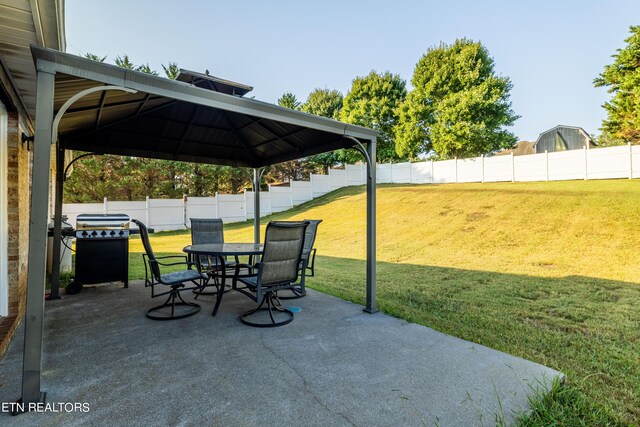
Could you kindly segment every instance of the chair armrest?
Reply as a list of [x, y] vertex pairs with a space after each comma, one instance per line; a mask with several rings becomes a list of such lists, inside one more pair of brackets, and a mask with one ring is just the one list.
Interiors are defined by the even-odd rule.
[[187, 261], [187, 256], [185, 255], [168, 255], [166, 256], [159, 256], [161, 257], [155, 256], [156, 260], [159, 259], [177, 258], [180, 258], [185, 260], [186, 263]]

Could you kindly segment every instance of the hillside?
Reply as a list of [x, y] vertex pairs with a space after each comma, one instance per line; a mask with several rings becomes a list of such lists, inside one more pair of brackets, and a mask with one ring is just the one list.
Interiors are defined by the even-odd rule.
[[[640, 388], [640, 367], [637, 361], [640, 353], [640, 261], [637, 246], [640, 239], [640, 181], [612, 180], [527, 183], [424, 185], [381, 185], [378, 192], [378, 302], [381, 309], [391, 314], [476, 342], [542, 363], [565, 372], [578, 392], [605, 409], [603, 417], [640, 423]], [[360, 303], [364, 302], [365, 194], [362, 187], [342, 189], [285, 213], [274, 215], [272, 219], [322, 219], [316, 246], [318, 250], [317, 277], [310, 280], [311, 287]], [[172, 232], [155, 235], [154, 248], [160, 252], [176, 252], [190, 242], [188, 232]], [[225, 226], [226, 241], [250, 241], [252, 237], [251, 223]], [[132, 250], [140, 250], [139, 243], [132, 240]]]

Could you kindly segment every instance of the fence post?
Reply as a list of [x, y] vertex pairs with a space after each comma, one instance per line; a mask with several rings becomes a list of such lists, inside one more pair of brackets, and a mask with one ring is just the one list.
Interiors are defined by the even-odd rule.
[[220, 218], [219, 211], [219, 203], [218, 192], [216, 191], [214, 195], [215, 203], [215, 218]]
[[431, 182], [433, 185], [434, 181], [434, 162], [432, 158], [431, 160]]
[[454, 161], [455, 167], [455, 183], [458, 183], [458, 157], [456, 156]]
[[588, 180], [588, 160], [587, 145], [583, 146], [584, 158], [584, 167], [585, 171], [584, 180]]
[[484, 183], [485, 183], [485, 156], [483, 153], [481, 159], [482, 173], [481, 182]]
[[512, 182], [515, 182], [515, 157], [513, 151], [511, 153], [512, 171]]
[[629, 154], [629, 179], [632, 179], [633, 177], [633, 166], [632, 149], [632, 145], [630, 141], [628, 142]]
[[548, 150], [545, 150], [546, 169], [546, 181], [549, 181], [549, 155]]
[[146, 196], [145, 203], [145, 223], [147, 227], [150, 227], [150, 220], [151, 216], [150, 213], [150, 200], [149, 196]]
[[187, 225], [187, 214], [188, 196], [185, 194], [183, 194], [182, 202], [183, 206], [183, 223], [185, 227], [185, 228], [189, 228]]
[[[291, 185], [292, 181], [290, 181], [289, 191], [290, 199], [290, 207], [291, 209], [294, 207], [293, 198], [293, 189]], [[348, 172], [346, 176], [346, 177], [348, 181]], [[345, 170], [346, 172], [346, 168], [345, 166]]]
[[409, 163], [409, 183], [411, 184], [413, 183], [412, 174], [412, 165], [411, 161], [407, 162]]
[[[247, 194], [246, 187], [243, 192], [244, 199], [243, 204], [244, 202], [244, 220], [247, 221], [248, 219], [247, 197]], [[254, 218], [255, 216], [255, 204], [254, 206]], [[259, 190], [258, 188], [257, 190]]]
[[108, 201], [107, 197], [104, 197], [103, 200], [103, 213], [106, 214], [108, 213]]

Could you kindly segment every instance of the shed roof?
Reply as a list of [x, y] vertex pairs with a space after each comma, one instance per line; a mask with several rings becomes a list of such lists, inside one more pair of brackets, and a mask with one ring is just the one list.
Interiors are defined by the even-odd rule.
[[49, 49], [32, 47], [36, 69], [55, 73], [54, 111], [58, 111], [67, 100], [82, 90], [98, 86], [113, 85], [137, 91], [133, 93], [109, 90], [91, 93], [76, 101], [63, 116], [58, 129], [59, 139], [65, 142], [66, 148], [103, 154], [125, 155], [183, 161], [249, 167], [260, 167], [334, 150], [353, 147], [354, 141], [344, 136], [351, 136], [365, 143], [376, 138], [378, 132], [364, 127], [348, 124], [259, 101], [205, 89], [189, 83], [167, 79], [117, 67]]

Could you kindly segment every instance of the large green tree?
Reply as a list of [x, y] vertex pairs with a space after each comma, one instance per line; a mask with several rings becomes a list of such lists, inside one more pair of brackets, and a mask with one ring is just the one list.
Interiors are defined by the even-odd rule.
[[[336, 90], [317, 88], [308, 95], [307, 99], [301, 106], [301, 110], [307, 113], [338, 120], [343, 104], [343, 94]], [[312, 169], [317, 169], [327, 174], [329, 168], [336, 165], [340, 160], [341, 156], [339, 152], [335, 151], [320, 154], [312, 156], [307, 159]]]
[[604, 133], [609, 135], [615, 140], [620, 140], [640, 145], [640, 26], [630, 26], [630, 36], [625, 40], [626, 46], [613, 55], [614, 60], [613, 64], [605, 66], [604, 72], [594, 80], [595, 87], [608, 87], [608, 92], [613, 95], [611, 100], [602, 106], [607, 110], [608, 116], [603, 122], [602, 129]]
[[518, 117], [513, 111], [509, 99], [512, 84], [509, 78], [497, 75], [494, 70], [494, 62], [486, 48], [479, 42], [460, 38], [451, 45], [442, 43], [438, 46], [429, 48], [416, 65], [412, 81], [413, 89], [399, 109], [400, 122], [395, 130], [397, 151], [400, 155], [415, 158], [422, 153], [434, 152], [439, 158], [468, 157], [490, 153], [500, 149], [512, 147], [517, 138], [503, 127], [512, 125]]
[[[377, 162], [389, 162], [401, 160], [403, 156], [399, 156], [396, 150], [394, 139], [394, 130], [398, 122], [398, 106], [407, 97], [406, 82], [399, 75], [388, 72], [378, 73], [372, 70], [367, 76], [357, 77], [352, 81], [352, 85], [344, 100], [344, 104], [340, 114], [340, 119], [345, 122], [368, 127], [380, 132], [377, 142]], [[361, 156], [358, 152], [355, 159], [350, 159], [348, 155], [346, 160], [361, 160]]]
[[[270, 166], [266, 171], [265, 176], [265, 180], [268, 182], [288, 182], [292, 180], [299, 180], [306, 179], [311, 171], [309, 163], [302, 159], [298, 159], [284, 162]], [[299, 111], [302, 104], [292, 92], [285, 92], [277, 101], [278, 105], [287, 108]]]

